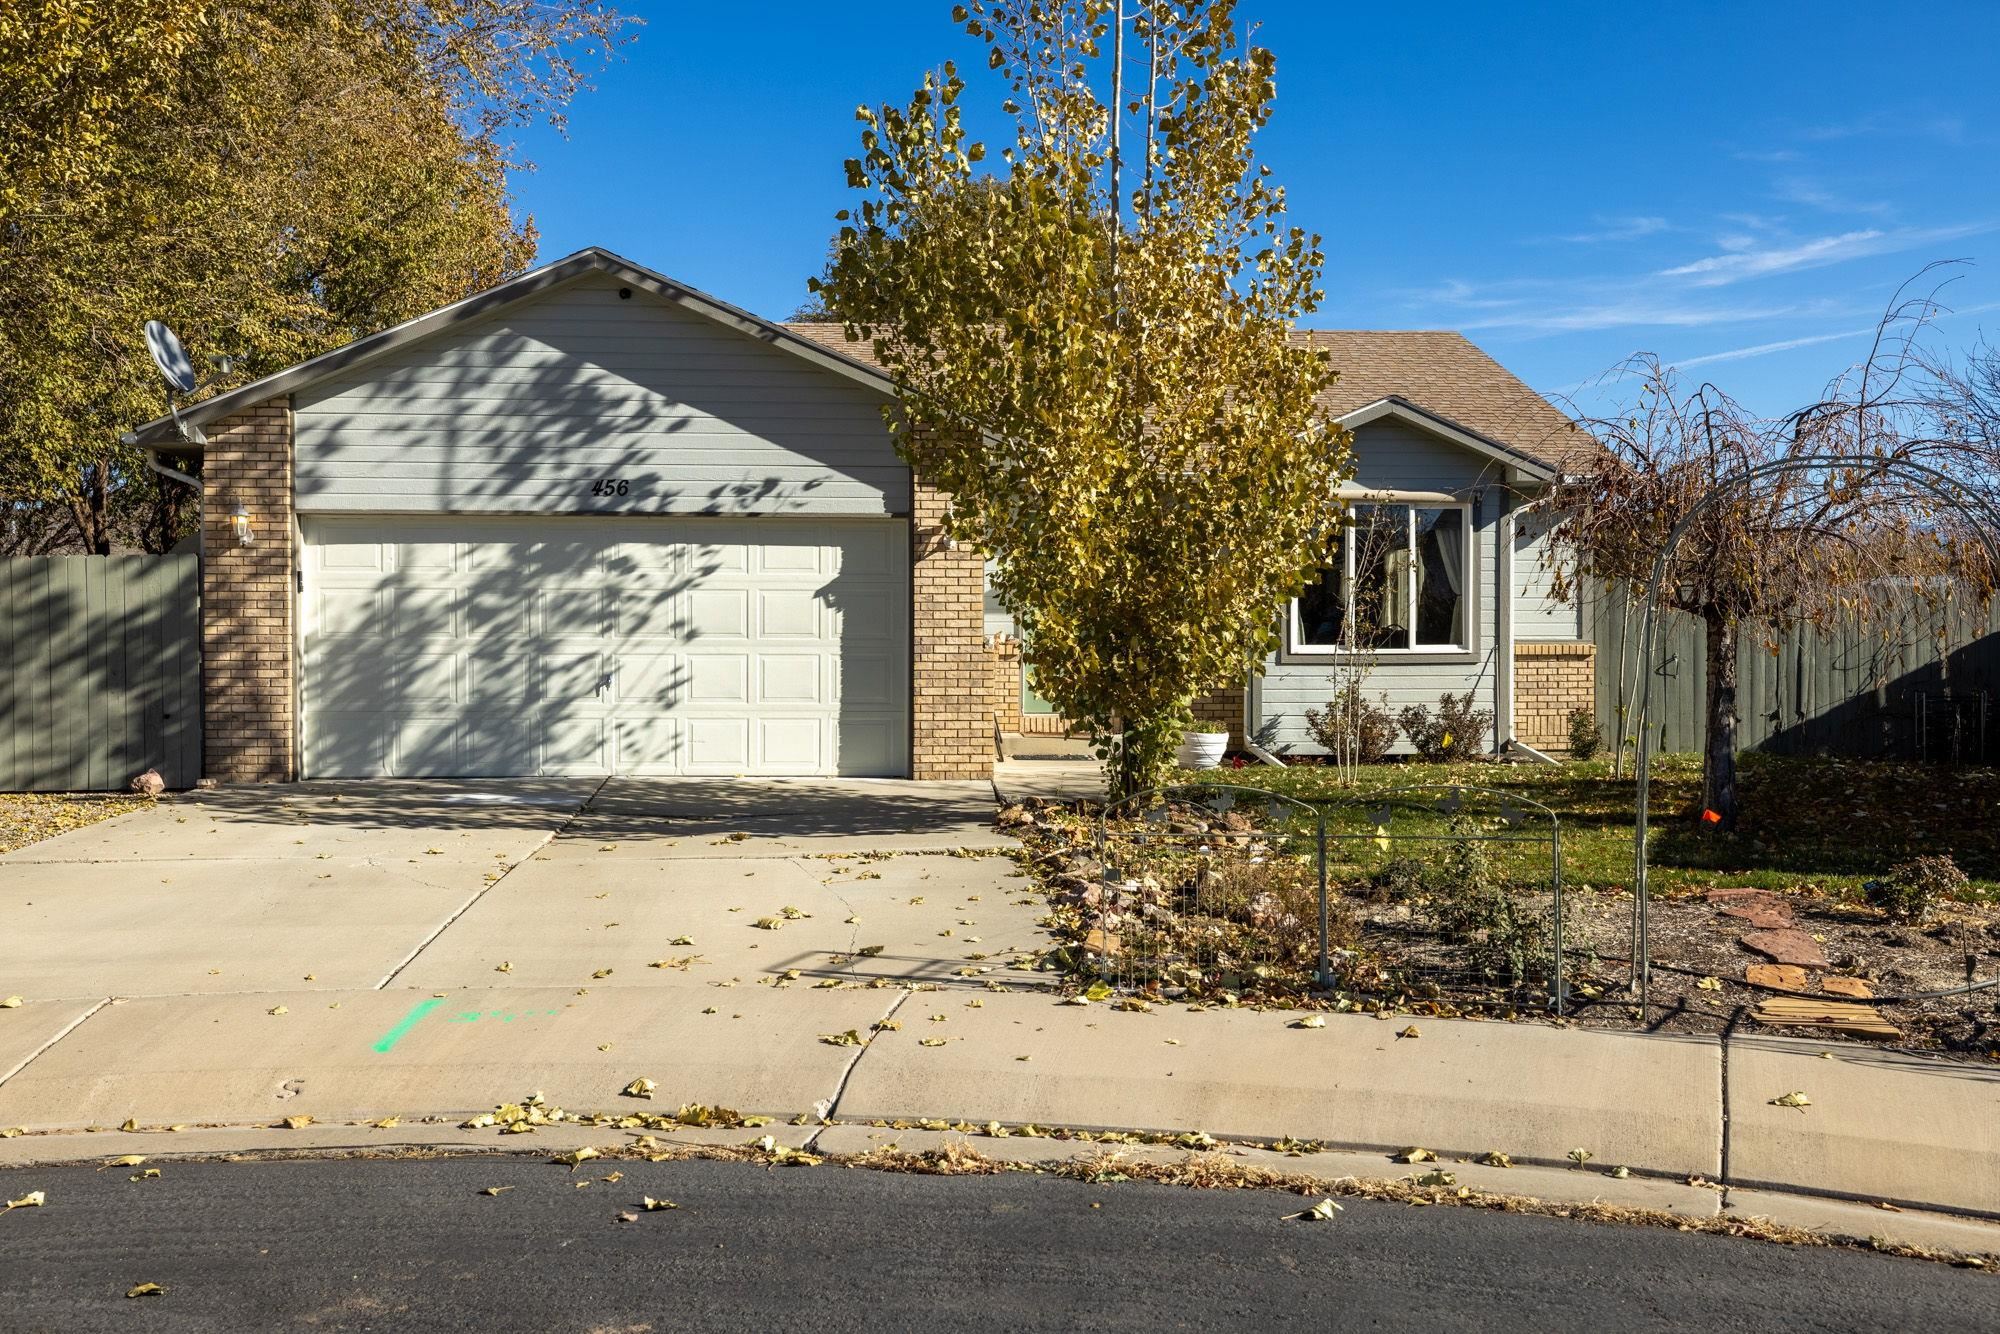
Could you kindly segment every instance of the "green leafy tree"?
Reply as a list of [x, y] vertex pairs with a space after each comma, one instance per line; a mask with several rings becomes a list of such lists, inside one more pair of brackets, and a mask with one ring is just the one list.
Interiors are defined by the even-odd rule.
[[1320, 239], [1283, 225], [1286, 197], [1251, 151], [1275, 96], [1273, 55], [1239, 41], [1229, 0], [1184, 5], [1139, 0], [1132, 34], [1151, 78], [1114, 93], [1103, 86], [1122, 38], [1106, 0], [993, 0], [954, 11], [1008, 87], [1014, 138], [990, 173], [960, 117], [965, 84], [952, 65], [926, 80], [907, 107], [861, 108], [861, 154], [846, 165], [860, 205], [844, 213], [830, 269], [813, 287], [854, 337], [866, 338], [903, 391], [888, 415], [901, 451], [921, 477], [952, 495], [951, 533], [995, 557], [994, 589], [1029, 639], [1039, 692], [1092, 732], [1122, 791], [1155, 780], [1168, 764], [1196, 696], [1258, 669], [1276, 635], [1276, 611], [1319, 567], [1338, 515], [1333, 493], [1347, 466], [1348, 438], [1314, 409], [1333, 373], [1322, 353], [1289, 338], [1292, 323], [1319, 303]]
[[532, 227], [514, 217], [506, 190], [506, 129], [533, 117], [554, 117], [583, 84], [583, 63], [609, 51], [627, 21], [594, 0], [462, 0], [444, 7], [405, 0], [173, 0], [120, 6], [77, 0], [31, 0], [0, 15], [0, 484], [8, 549], [107, 552], [117, 543], [161, 550], [187, 530], [188, 490], [153, 478], [118, 436], [164, 409], [163, 391], [138, 335], [146, 318], [166, 318], [198, 354], [234, 354], [231, 376], [205, 375], [218, 387], [268, 372], [465, 295], [525, 266], [535, 252]]

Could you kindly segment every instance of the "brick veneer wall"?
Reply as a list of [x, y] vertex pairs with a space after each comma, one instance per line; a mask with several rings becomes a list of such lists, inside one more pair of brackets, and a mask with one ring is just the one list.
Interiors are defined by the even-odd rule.
[[[279, 399], [247, 410], [209, 428], [203, 463], [202, 605], [204, 776], [223, 782], [282, 782], [295, 778], [294, 677], [293, 423], [290, 399]], [[254, 541], [246, 548], [236, 538], [233, 517], [239, 504], [250, 514]]]
[[1568, 717], [1573, 709], [1594, 710], [1595, 689], [1595, 645], [1585, 642], [1517, 642], [1515, 649], [1515, 736], [1526, 745], [1545, 751], [1568, 751]]
[[990, 658], [990, 707], [994, 729], [1003, 733], [1020, 733], [1023, 722], [1022, 702], [1023, 670], [1021, 640], [1008, 635], [996, 634], [988, 642]]
[[984, 563], [978, 552], [967, 548], [950, 549], [941, 526], [950, 502], [945, 494], [920, 480], [913, 482], [911, 534], [913, 603], [911, 675], [913, 704], [911, 777], [921, 780], [990, 778], [993, 770], [993, 666], [983, 629]]
[[1229, 747], [1233, 750], [1241, 750], [1244, 744], [1243, 724], [1245, 699], [1243, 686], [1239, 684], [1217, 689], [1193, 701], [1192, 710], [1197, 721], [1212, 722], [1227, 725], [1230, 733]]

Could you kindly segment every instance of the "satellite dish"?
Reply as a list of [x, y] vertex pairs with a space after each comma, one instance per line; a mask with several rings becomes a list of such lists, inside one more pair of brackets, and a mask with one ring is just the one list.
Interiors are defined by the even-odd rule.
[[161, 373], [171, 387], [183, 394], [192, 393], [196, 387], [196, 378], [193, 366], [181, 342], [171, 329], [159, 320], [148, 320], [144, 327], [145, 338], [152, 357]]

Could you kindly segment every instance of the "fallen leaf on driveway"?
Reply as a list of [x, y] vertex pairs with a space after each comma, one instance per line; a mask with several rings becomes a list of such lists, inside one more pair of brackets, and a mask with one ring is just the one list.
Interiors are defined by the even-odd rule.
[[1342, 1206], [1328, 1197], [1308, 1209], [1285, 1217], [1286, 1221], [1331, 1221], [1336, 1213], [1344, 1211]]
[[1395, 1161], [1409, 1163], [1436, 1162], [1436, 1157], [1435, 1153], [1427, 1149], [1419, 1147], [1409, 1147], [1391, 1157]]
[[313, 1124], [314, 1119], [309, 1113], [285, 1117], [280, 1124], [286, 1129], [301, 1129]]
[[1802, 1110], [1812, 1104], [1805, 1093], [1798, 1091], [1794, 1091], [1782, 1095], [1769, 1101], [1769, 1105]]
[[135, 1118], [128, 1118], [120, 1127], [121, 1132], [133, 1133], [137, 1132], [141, 1129]]
[[1492, 1151], [1481, 1156], [1477, 1161], [1484, 1165], [1501, 1168], [1512, 1168], [1513, 1164], [1509, 1155], [1496, 1151]]
[[0, 1000], [0, 1009], [20, 1008], [25, 1002], [20, 995], [11, 995]]
[[513, 966], [511, 961], [504, 961], [495, 967], [494, 971], [502, 973], [511, 973]]
[[593, 979], [601, 980], [612, 975], [614, 970], [608, 967], [595, 971], [592, 975]]
[[1580, 1166], [1591, 1160], [1595, 1155], [1589, 1150], [1581, 1147], [1570, 1150], [1566, 1156], [1570, 1160]]
[[157, 1283], [147, 1282], [136, 1285], [125, 1293], [127, 1299], [164, 1294], [168, 1290]]
[[1326, 1027], [1326, 1022], [1323, 1016], [1317, 1015], [1312, 1015], [1293, 1022], [1291, 1027], [1301, 1029], [1322, 1029]]
[[658, 1087], [657, 1082], [653, 1079], [641, 1077], [633, 1080], [621, 1091], [622, 1095], [636, 1098], [651, 1099]]
[[866, 1040], [861, 1037], [857, 1030], [850, 1029], [840, 1033], [818, 1035], [820, 1041], [829, 1045], [842, 1046], [852, 1046], [865, 1045]]
[[670, 946], [685, 947], [691, 946], [695, 943], [690, 936], [684, 935], [680, 935], [675, 937], [669, 941]]
[[386, 1129], [393, 1128], [400, 1124], [400, 1118], [396, 1116], [388, 1116], [368, 1123], [377, 1129]]
[[940, 1037], [927, 1037], [919, 1040], [919, 1045], [926, 1047], [941, 1047], [947, 1044], [947, 1039]]
[[1421, 1034], [1416, 1025], [1413, 1024], [1408, 1026], [1397, 1034], [1398, 1039], [1402, 1039], [1406, 1038], [1413, 1039], [1420, 1038]]
[[766, 930], [779, 930], [783, 924], [780, 919], [772, 917], [760, 917], [752, 923], [754, 928]]
[[279, 1016], [288, 1013], [288, 1008], [282, 1005], [278, 1005], [267, 1012], [273, 1016]]

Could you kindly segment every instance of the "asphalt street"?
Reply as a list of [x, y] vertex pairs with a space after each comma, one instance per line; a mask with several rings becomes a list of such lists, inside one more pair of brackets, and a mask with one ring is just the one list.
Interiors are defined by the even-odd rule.
[[[587, 1163], [577, 1172], [530, 1157], [168, 1164], [135, 1182], [144, 1167], [36, 1169], [0, 1172], [1, 1199], [45, 1190], [47, 1205], [0, 1215], [0, 1329], [13, 1330], [433, 1330], [638, 1331], [775, 1329], [856, 1330], [1110, 1329], [1663, 1330], [1993, 1329], [2000, 1277], [1852, 1251], [1799, 1249], [1656, 1229], [1353, 1201], [1330, 1223], [1284, 1221], [1308, 1201], [1264, 1191], [1200, 1191], [1128, 1182], [1095, 1185], [1028, 1175], [943, 1178], [824, 1166], [784, 1168], [713, 1162]], [[646, 1195], [680, 1206], [647, 1212]], [[128, 1299], [145, 1282], [166, 1292]]]

